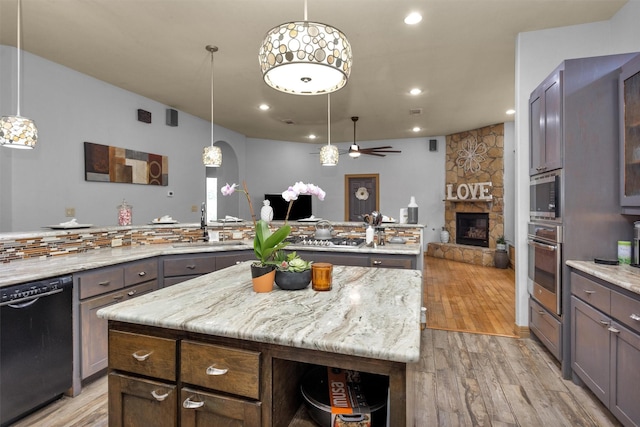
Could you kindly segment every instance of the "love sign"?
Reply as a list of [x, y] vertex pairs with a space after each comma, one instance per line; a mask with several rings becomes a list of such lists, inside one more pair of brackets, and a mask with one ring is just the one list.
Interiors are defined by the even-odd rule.
[[446, 200], [454, 201], [465, 200], [472, 201], [476, 200], [481, 201], [488, 201], [492, 200], [492, 195], [488, 193], [492, 186], [492, 182], [481, 182], [477, 183], [471, 183], [467, 184], [465, 183], [458, 185], [454, 195], [453, 192], [453, 184], [446, 184], [447, 192]]

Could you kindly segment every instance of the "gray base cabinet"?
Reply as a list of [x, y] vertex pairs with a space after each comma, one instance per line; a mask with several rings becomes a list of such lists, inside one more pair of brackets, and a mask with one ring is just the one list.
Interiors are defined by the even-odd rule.
[[372, 267], [389, 268], [415, 269], [417, 265], [416, 256], [412, 255], [379, 254], [375, 255], [358, 253], [342, 253], [315, 251], [295, 250], [305, 260], [317, 262], [327, 262], [336, 265]]
[[529, 326], [532, 333], [543, 343], [556, 359], [562, 360], [562, 348], [561, 344], [562, 330], [562, 323], [541, 305], [531, 298], [529, 300]]
[[170, 286], [218, 270], [249, 260], [255, 259], [254, 251], [234, 251], [232, 252], [227, 252], [200, 254], [170, 255], [162, 258], [162, 264], [163, 276], [162, 287]]
[[158, 289], [158, 264], [156, 258], [149, 260], [145, 260], [82, 272], [74, 275], [74, 280], [79, 289], [80, 343], [80, 376], [83, 380], [107, 368], [107, 349], [108, 337], [107, 332], [108, 326], [106, 320], [97, 317], [97, 311], [102, 308]]
[[640, 298], [622, 294], [595, 279], [571, 272], [572, 287], [571, 308], [571, 345], [572, 351], [571, 364], [573, 371], [603, 403], [624, 426], [640, 426], [640, 408], [637, 390], [640, 383], [640, 310]]

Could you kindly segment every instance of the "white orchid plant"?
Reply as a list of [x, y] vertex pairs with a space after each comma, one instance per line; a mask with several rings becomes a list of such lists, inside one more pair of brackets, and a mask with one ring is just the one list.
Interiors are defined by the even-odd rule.
[[310, 183], [297, 182], [282, 193], [282, 197], [289, 203], [285, 219], [285, 224], [272, 233], [267, 222], [260, 220], [256, 221], [256, 218], [248, 189], [246, 184], [243, 180], [243, 186], [241, 190], [238, 184], [226, 185], [221, 188], [221, 192], [224, 196], [228, 196], [237, 191], [244, 193], [247, 199], [253, 223], [255, 228], [254, 247], [254, 252], [258, 261], [258, 265], [277, 265], [276, 254], [289, 244], [285, 240], [289, 234], [292, 228], [288, 224], [288, 218], [293, 202], [298, 199], [299, 195], [306, 194], [315, 195], [320, 201], [324, 200], [326, 193], [319, 187]]

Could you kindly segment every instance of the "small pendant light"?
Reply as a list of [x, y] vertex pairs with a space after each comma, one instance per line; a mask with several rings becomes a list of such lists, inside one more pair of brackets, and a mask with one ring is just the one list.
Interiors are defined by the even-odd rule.
[[330, 98], [330, 94], [327, 95], [328, 101], [328, 124], [327, 139], [328, 143], [321, 148], [320, 153], [320, 159], [322, 166], [335, 166], [338, 164], [339, 156], [339, 152], [337, 147], [330, 144], [330, 135], [331, 129], [330, 125], [331, 121]]
[[222, 164], [222, 152], [220, 147], [214, 146], [214, 73], [214, 53], [218, 51], [218, 46], [207, 45], [205, 49], [211, 53], [211, 142], [210, 146], [205, 147], [202, 156], [203, 162], [206, 167], [220, 167]]
[[35, 124], [31, 119], [20, 116], [20, 112], [21, 66], [21, 0], [18, 0], [17, 5], [17, 111], [16, 115], [8, 116], [2, 116], [0, 119], [0, 146], [23, 149], [32, 149], [36, 145], [37, 139], [37, 128]]

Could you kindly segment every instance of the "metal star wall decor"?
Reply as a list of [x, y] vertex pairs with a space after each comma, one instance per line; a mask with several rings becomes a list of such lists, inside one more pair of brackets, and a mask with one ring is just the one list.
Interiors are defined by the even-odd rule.
[[477, 173], [481, 168], [481, 162], [486, 161], [485, 155], [488, 150], [486, 144], [482, 142], [478, 143], [476, 139], [467, 139], [463, 144], [462, 149], [458, 151], [458, 157], [456, 161], [457, 166], [467, 172]]

